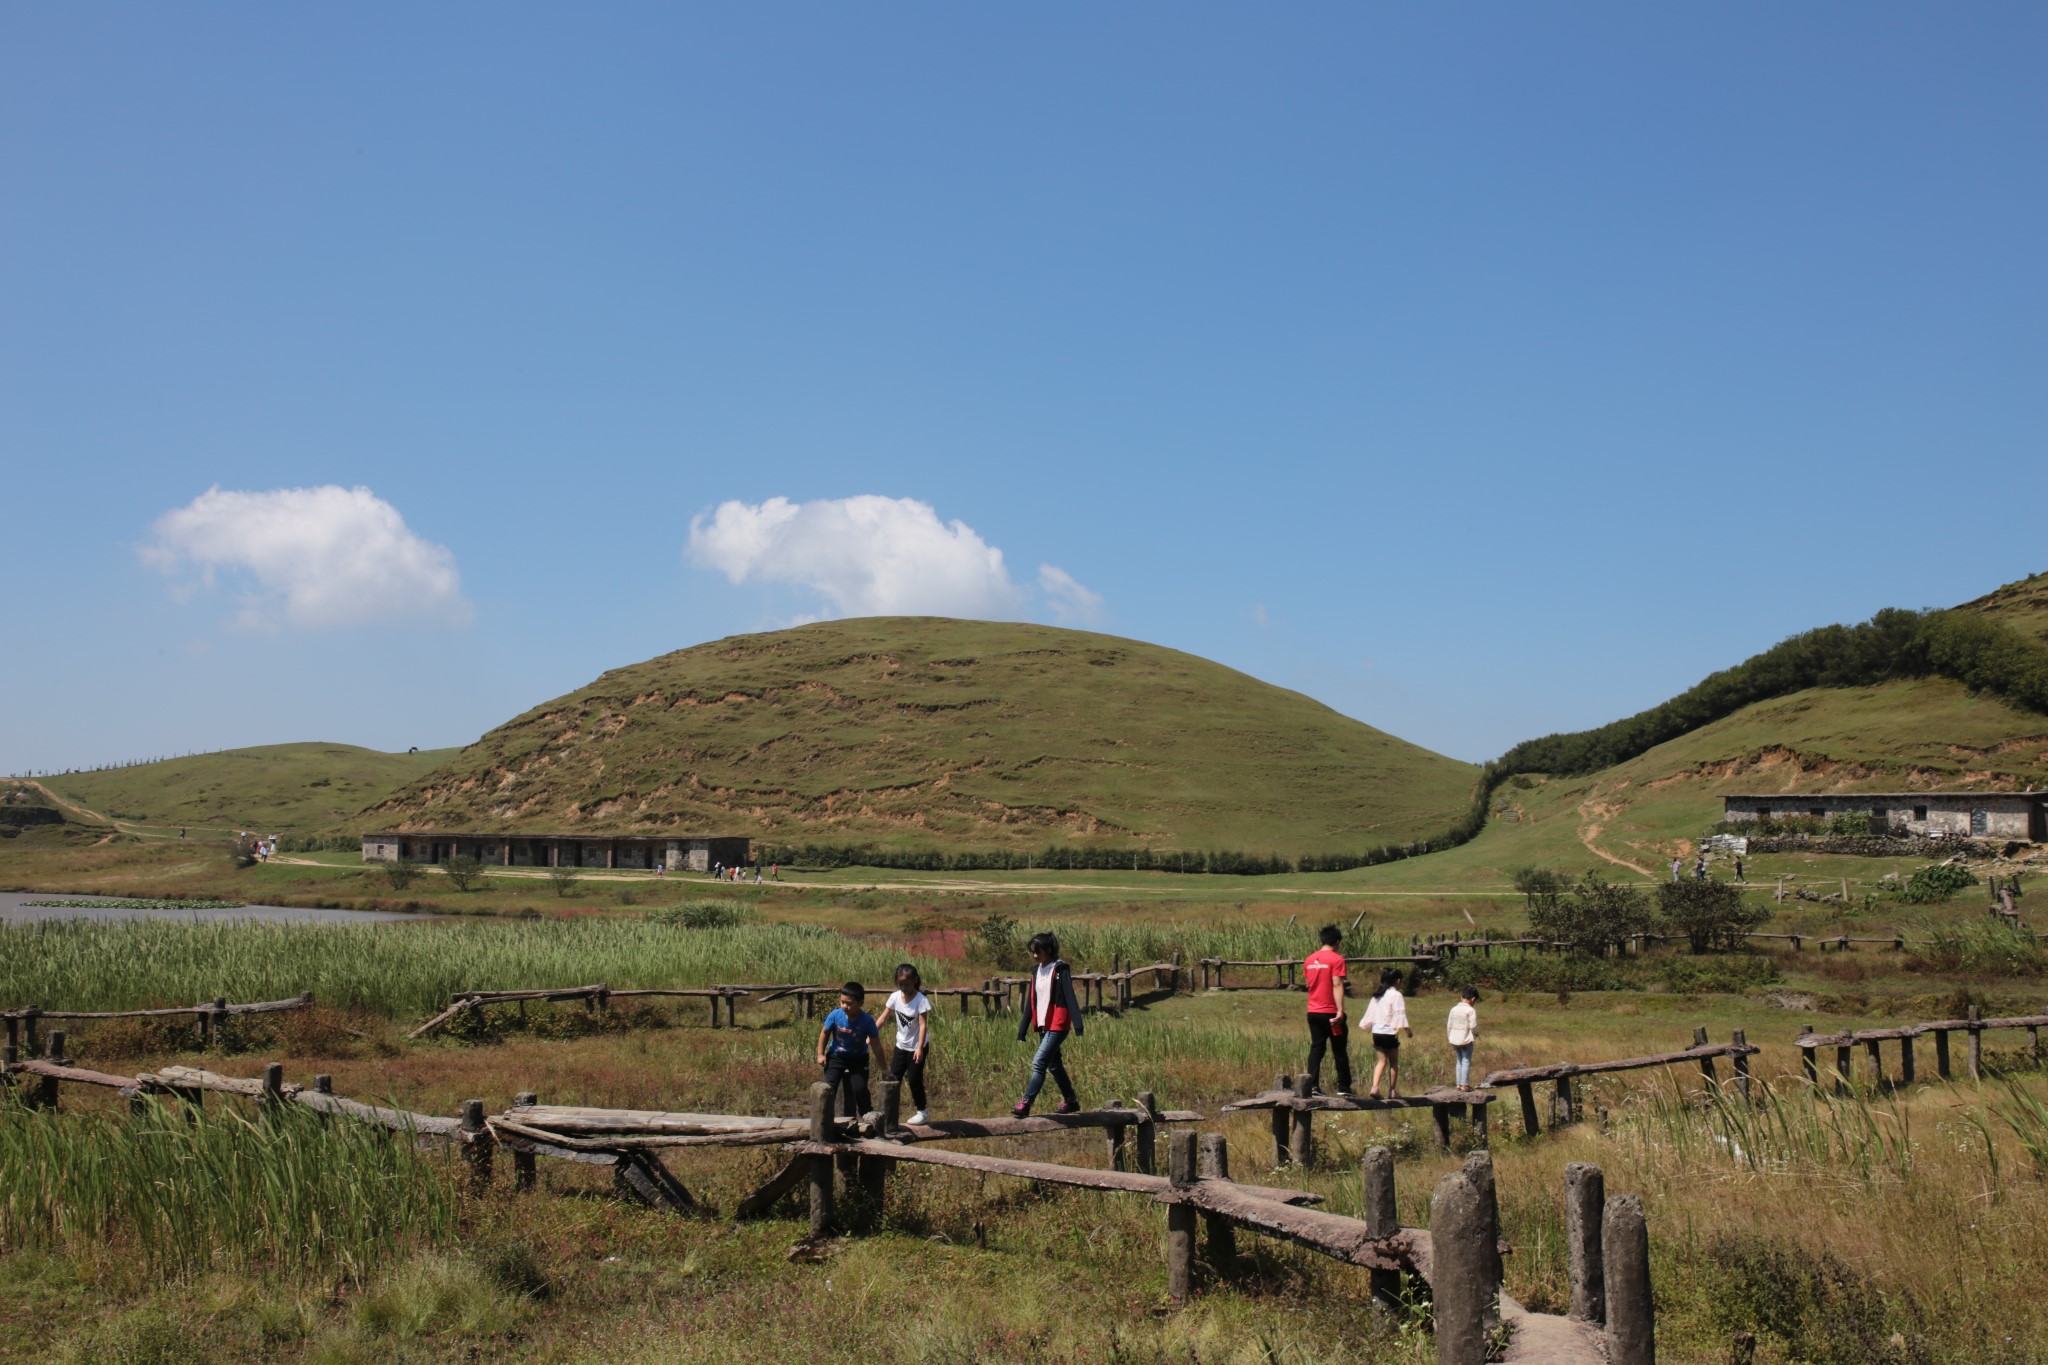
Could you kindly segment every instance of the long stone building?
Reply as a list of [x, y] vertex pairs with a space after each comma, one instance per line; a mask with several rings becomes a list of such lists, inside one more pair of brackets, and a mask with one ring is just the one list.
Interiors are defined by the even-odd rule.
[[1865, 792], [1823, 795], [1811, 794], [1725, 795], [1724, 819], [1733, 823], [1765, 816], [1831, 818], [1849, 812], [1868, 813], [1871, 832], [1927, 835], [1974, 836], [2048, 842], [2048, 792], [2030, 790], [2019, 792]]
[[749, 838], [722, 836], [607, 836], [515, 833], [473, 834], [433, 831], [372, 833], [362, 836], [362, 859], [367, 863], [407, 860], [437, 864], [467, 855], [489, 866], [663, 869], [670, 871], [709, 871], [713, 864], [746, 866], [751, 853]]

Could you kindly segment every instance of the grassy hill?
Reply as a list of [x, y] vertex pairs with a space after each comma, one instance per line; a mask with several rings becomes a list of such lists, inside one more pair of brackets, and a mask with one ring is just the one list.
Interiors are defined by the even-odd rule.
[[457, 750], [443, 749], [402, 754], [332, 743], [296, 743], [231, 750], [95, 772], [77, 773], [38, 779], [55, 796], [122, 824], [159, 827], [227, 828], [301, 832], [331, 827], [456, 754]]
[[2039, 641], [2048, 642], [2048, 573], [2042, 573], [2004, 585], [1993, 592], [1963, 605], [1961, 609], [2010, 626]]
[[716, 641], [611, 672], [504, 725], [362, 814], [358, 824], [412, 828], [734, 832], [780, 841], [964, 848], [1035, 847], [1051, 841], [1134, 847], [1296, 853], [1346, 850], [1440, 834], [1467, 810], [1478, 770], [1392, 737], [1304, 697], [1188, 654], [1126, 639], [1041, 626], [928, 618], [865, 618]]

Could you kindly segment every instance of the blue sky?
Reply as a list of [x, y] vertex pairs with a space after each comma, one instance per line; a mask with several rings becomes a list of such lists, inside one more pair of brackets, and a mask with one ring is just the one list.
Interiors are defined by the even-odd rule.
[[0, 769], [48, 768], [243, 744], [327, 738], [388, 748], [456, 744], [611, 667], [723, 635], [852, 611], [948, 610], [1078, 622], [1215, 658], [1461, 759], [1641, 709], [1794, 631], [1892, 606], [1948, 605], [2048, 566], [2039, 541], [2048, 365], [2045, 14], [2038, 6], [783, 6], [79, 7], [0, 2], [0, 573], [6, 586]]

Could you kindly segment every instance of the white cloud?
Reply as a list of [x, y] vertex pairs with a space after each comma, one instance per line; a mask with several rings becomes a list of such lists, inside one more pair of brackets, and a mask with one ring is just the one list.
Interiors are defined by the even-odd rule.
[[212, 489], [154, 521], [154, 541], [140, 548], [143, 561], [170, 575], [196, 569], [196, 577], [173, 588], [182, 597], [201, 587], [211, 589], [223, 573], [247, 582], [234, 622], [245, 627], [269, 629], [284, 625], [313, 629], [360, 625], [384, 618], [406, 618], [451, 626], [466, 624], [475, 613], [463, 595], [452, 552], [415, 535], [395, 508], [363, 487], [327, 486], [254, 492]]
[[1104, 600], [1102, 595], [1087, 588], [1062, 569], [1050, 564], [1042, 564], [1039, 569], [1039, 585], [1056, 622], [1062, 625], [1080, 625], [1093, 624], [1099, 621]]
[[[693, 564], [723, 573], [733, 584], [752, 582], [792, 585], [818, 595], [822, 611], [806, 616], [933, 615], [989, 619], [1019, 619], [1035, 609], [1034, 596], [1011, 578], [1002, 553], [961, 520], [942, 521], [931, 505], [913, 499], [860, 495], [798, 503], [779, 496], [755, 505], [731, 500], [692, 520], [686, 555]], [[1049, 564], [1039, 571], [1044, 604], [1058, 620], [1093, 619], [1103, 599]]]

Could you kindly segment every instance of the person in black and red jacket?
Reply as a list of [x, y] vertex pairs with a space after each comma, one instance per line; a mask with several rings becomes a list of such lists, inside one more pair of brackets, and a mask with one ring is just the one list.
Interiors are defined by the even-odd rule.
[[1039, 932], [1028, 943], [1036, 965], [1027, 984], [1017, 1037], [1022, 1042], [1034, 1026], [1040, 1035], [1023, 1099], [1012, 1109], [1015, 1117], [1027, 1116], [1049, 1073], [1061, 1092], [1062, 1100], [1054, 1112], [1064, 1114], [1078, 1112], [1080, 1107], [1062, 1059], [1062, 1045], [1070, 1032], [1077, 1037], [1083, 1032], [1082, 1012], [1072, 986], [1070, 967], [1059, 959], [1059, 945], [1055, 934]]

